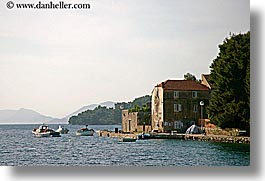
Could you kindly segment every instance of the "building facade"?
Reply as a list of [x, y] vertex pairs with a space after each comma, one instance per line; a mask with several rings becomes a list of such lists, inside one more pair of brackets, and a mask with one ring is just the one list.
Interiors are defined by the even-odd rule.
[[151, 131], [150, 118], [150, 113], [142, 112], [129, 112], [129, 110], [123, 110], [122, 113], [122, 132], [126, 133], [141, 132], [149, 132]]
[[[151, 108], [152, 126], [152, 130], [156, 132], [167, 132], [176, 131], [181, 133], [185, 132], [188, 127], [194, 124], [197, 124], [200, 118], [205, 119], [207, 118], [206, 111], [205, 107], [208, 105], [210, 96], [210, 88], [202, 84], [195, 81], [189, 80], [168, 80], [155, 86], [152, 92], [152, 104]], [[203, 105], [199, 104], [203, 102]]]
[[134, 112], [130, 113], [129, 112], [128, 110], [123, 110], [122, 113], [122, 132], [127, 133], [129, 133], [137, 131], [137, 128], [138, 112]]

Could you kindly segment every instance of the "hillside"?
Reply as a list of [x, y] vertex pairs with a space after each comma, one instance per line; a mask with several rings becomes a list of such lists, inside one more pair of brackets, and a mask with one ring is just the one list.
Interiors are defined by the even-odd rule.
[[94, 110], [96, 107], [101, 106], [109, 108], [114, 108], [115, 104], [116, 103], [111, 101], [107, 101], [99, 104], [92, 104], [85, 106], [84, 106], [70, 114], [62, 118], [61, 120], [68, 120], [70, 117], [78, 115], [80, 113], [84, 112], [88, 110]]
[[39, 113], [35, 111], [28, 109], [20, 108], [22, 109], [14, 110], [0, 110], [0, 123], [3, 124], [7, 124], [11, 123], [12, 124], [29, 123], [33, 124], [38, 123], [45, 123], [55, 118], [47, 116], [46, 116]]
[[127, 102], [117, 103], [115, 105], [115, 109], [106, 107], [107, 106], [100, 106], [100, 105], [93, 110], [87, 110], [78, 114], [78, 115], [71, 116], [69, 119], [69, 124], [89, 124], [91, 125], [96, 124], [101, 125], [106, 124], [104, 125], [115, 124], [121, 124], [122, 120], [121, 113], [123, 108], [124, 109], [129, 109], [137, 105], [141, 107], [146, 104], [149, 104], [151, 101], [151, 96], [147, 95], [146, 96], [140, 97], [131, 102]]

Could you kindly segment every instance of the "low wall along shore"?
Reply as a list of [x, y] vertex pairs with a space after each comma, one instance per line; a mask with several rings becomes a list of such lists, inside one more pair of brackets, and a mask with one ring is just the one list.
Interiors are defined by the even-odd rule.
[[206, 141], [218, 142], [229, 143], [241, 143], [250, 144], [250, 137], [234, 136], [217, 135], [197, 135], [189, 134], [185, 136], [186, 141], [187, 140], [191, 140]]
[[124, 138], [135, 138], [138, 136], [135, 134], [131, 133], [127, 134], [121, 133], [117, 133], [109, 131], [99, 131], [98, 134], [99, 136], [108, 137]]
[[[160, 133], [154, 134], [151, 133], [151, 135], [150, 139], [175, 139], [190, 140], [205, 141], [214, 142], [233, 143], [239, 143], [250, 144], [250, 137], [240, 136], [234, 136], [220, 135], [216, 135], [192, 134], [168, 134], [164, 133], [158, 134]], [[99, 131], [98, 134], [100, 136], [107, 137], [126, 138], [137, 138], [137, 135], [132, 133], [126, 133], [128, 134], [122, 133], [117, 133], [109, 131]]]

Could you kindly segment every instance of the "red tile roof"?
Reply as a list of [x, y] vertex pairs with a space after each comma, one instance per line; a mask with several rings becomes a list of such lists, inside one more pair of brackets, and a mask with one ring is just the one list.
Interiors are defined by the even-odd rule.
[[199, 83], [195, 81], [189, 80], [167, 80], [157, 85], [157, 87], [162, 87], [166, 90], [172, 90], [189, 91], [208, 91], [209, 89], [208, 87]]

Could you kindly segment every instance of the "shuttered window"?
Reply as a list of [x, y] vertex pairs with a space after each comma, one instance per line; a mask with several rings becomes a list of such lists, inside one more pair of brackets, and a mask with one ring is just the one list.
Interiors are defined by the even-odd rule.
[[198, 105], [194, 105], [193, 108], [193, 112], [198, 112]]
[[174, 91], [174, 99], [179, 98], [179, 91]]
[[174, 104], [174, 112], [181, 112], [182, 109], [181, 104]]
[[192, 91], [192, 98], [197, 98], [197, 91]]

